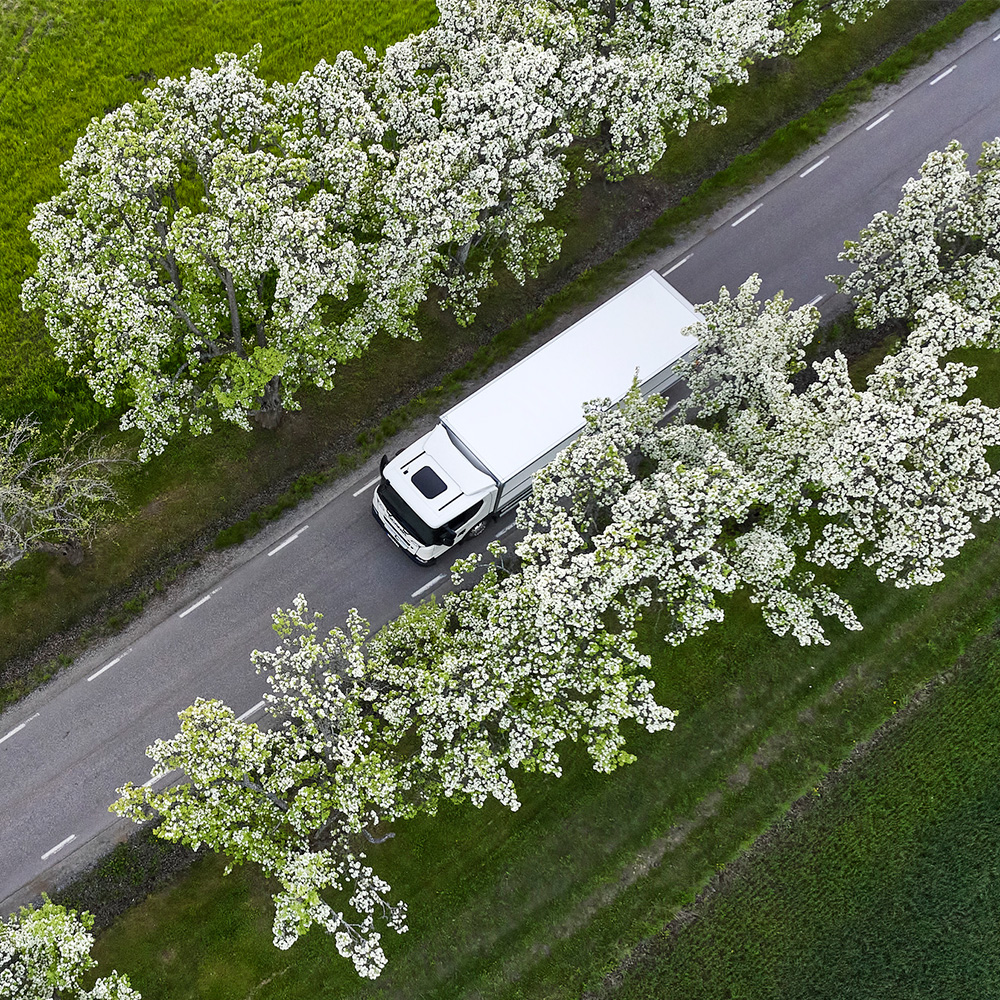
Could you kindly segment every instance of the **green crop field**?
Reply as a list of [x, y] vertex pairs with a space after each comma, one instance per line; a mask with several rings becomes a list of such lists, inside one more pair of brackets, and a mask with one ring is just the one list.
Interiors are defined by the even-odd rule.
[[340, 49], [380, 48], [430, 24], [436, 15], [435, 0], [267, 0], [6, 0], [0, 16], [0, 260], [0, 419], [34, 411], [58, 423], [72, 416], [88, 425], [104, 415], [82, 382], [69, 378], [54, 355], [38, 315], [26, 316], [19, 307], [21, 281], [34, 270], [35, 252], [26, 228], [35, 204], [50, 197], [59, 187], [59, 164], [71, 155], [76, 139], [91, 119], [140, 96], [142, 89], [162, 77], [183, 75], [193, 67], [212, 65], [217, 51], [245, 52], [259, 41], [264, 48], [260, 71], [264, 78], [290, 82], [323, 58], [333, 58]]
[[1000, 762], [999, 628], [994, 623], [973, 646], [941, 688], [932, 691], [925, 704], [839, 780], [818, 788], [804, 816], [782, 823], [766, 847], [728, 873], [705, 906], [669, 942], [660, 938], [615, 995], [626, 1000], [742, 998], [746, 1000], [909, 1000], [913, 998], [982, 998], [1000, 995], [1000, 948], [996, 945], [1000, 911], [1000, 792], [996, 783]]

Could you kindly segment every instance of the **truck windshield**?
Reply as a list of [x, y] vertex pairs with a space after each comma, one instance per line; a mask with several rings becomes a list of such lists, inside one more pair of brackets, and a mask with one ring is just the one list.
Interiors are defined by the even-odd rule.
[[424, 523], [423, 521], [398, 494], [384, 478], [377, 488], [380, 498], [396, 520], [416, 539], [422, 544], [427, 545], [436, 544], [435, 531]]

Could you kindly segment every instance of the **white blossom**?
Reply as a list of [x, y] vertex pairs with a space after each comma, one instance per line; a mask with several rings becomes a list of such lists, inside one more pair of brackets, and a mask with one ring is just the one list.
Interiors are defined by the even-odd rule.
[[[872, 327], [891, 321], [911, 321], [930, 295], [947, 294], [964, 309], [995, 328], [1000, 322], [1000, 234], [997, 222], [1000, 205], [1000, 138], [984, 144], [978, 171], [971, 175], [966, 166], [966, 154], [957, 140], [928, 155], [917, 178], [909, 178], [902, 190], [902, 197], [895, 214], [884, 211], [875, 216], [856, 241], [848, 241], [839, 259], [854, 263], [854, 270], [846, 276], [830, 276], [840, 290], [855, 297], [859, 324]], [[996, 344], [996, 335], [985, 331], [974, 342]]]
[[127, 977], [116, 972], [106, 977], [98, 978], [91, 989], [85, 989], [83, 983], [87, 973], [97, 964], [90, 954], [94, 939], [90, 932], [94, 917], [86, 912], [79, 914], [53, 903], [44, 895], [41, 907], [21, 907], [19, 912], [0, 922], [0, 996], [7, 1000], [120, 1000], [139, 1000], [140, 994], [131, 987]]
[[[197, 70], [177, 80], [163, 79], [136, 101], [92, 122], [61, 171], [66, 188], [37, 208], [29, 228], [41, 252], [37, 273], [25, 282], [21, 297], [26, 308], [42, 308], [59, 356], [87, 379], [100, 403], [115, 407], [124, 393], [128, 405], [121, 427], [138, 427], [144, 435], [140, 458], [158, 453], [183, 426], [195, 433], [208, 433], [217, 418], [248, 428], [251, 415], [272, 421], [283, 407], [294, 408], [297, 388], [306, 383], [330, 389], [337, 363], [362, 351], [380, 326], [392, 333], [407, 332], [407, 320], [426, 291], [427, 247], [382, 239], [386, 214], [381, 193], [385, 156], [371, 151], [382, 133], [348, 56], [317, 70], [313, 86], [269, 87], [256, 75], [259, 46], [243, 58], [222, 54], [215, 73]], [[322, 145], [310, 132], [324, 125]], [[333, 103], [342, 113], [331, 121]]]

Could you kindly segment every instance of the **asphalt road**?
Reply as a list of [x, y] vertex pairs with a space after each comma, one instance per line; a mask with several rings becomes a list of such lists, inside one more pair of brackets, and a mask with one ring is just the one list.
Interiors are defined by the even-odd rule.
[[[289, 524], [256, 539], [203, 581], [203, 591], [169, 595], [120, 641], [80, 660], [48, 686], [0, 716], [0, 915], [56, 886], [64, 877], [132, 829], [106, 812], [118, 786], [129, 780], [140, 783], [150, 775], [145, 746], [178, 730], [176, 714], [199, 696], [221, 698], [238, 712], [257, 718], [264, 685], [248, 663], [251, 650], [274, 646], [269, 615], [302, 591], [331, 625], [342, 623], [349, 608], [356, 607], [377, 626], [391, 618], [401, 602], [420, 598], [447, 584], [446, 567], [417, 567], [390, 543], [369, 513], [374, 468], [321, 505], [292, 515]], [[838, 304], [826, 275], [842, 269], [836, 254], [881, 209], [894, 209], [904, 180], [916, 173], [927, 153], [958, 137], [975, 160], [982, 142], [1000, 135], [1000, 17], [993, 18], [875, 100], [851, 124], [840, 127], [802, 159], [653, 262], [693, 303], [714, 298], [723, 283], [733, 290], [754, 270], [762, 275], [764, 296], [781, 289], [800, 303], [814, 301], [826, 312]], [[478, 548], [510, 528], [510, 516], [478, 540]]]
[[974, 165], [983, 142], [1000, 136], [1000, 41], [994, 40], [1000, 30], [997, 17], [968, 31], [965, 39], [929, 65], [916, 70], [901, 87], [888, 90], [889, 98], [869, 104], [862, 118], [839, 130], [762, 190], [713, 218], [710, 233], [685, 242], [681, 252], [674, 251], [660, 269], [693, 303], [714, 299], [723, 283], [733, 292], [748, 275], [757, 271], [762, 279], [761, 296], [769, 297], [781, 289], [799, 304], [814, 302], [823, 311], [847, 303], [825, 276], [848, 271], [849, 264], [836, 259], [846, 240], [856, 238], [878, 210], [896, 210], [903, 184], [917, 173], [928, 153], [958, 138]]

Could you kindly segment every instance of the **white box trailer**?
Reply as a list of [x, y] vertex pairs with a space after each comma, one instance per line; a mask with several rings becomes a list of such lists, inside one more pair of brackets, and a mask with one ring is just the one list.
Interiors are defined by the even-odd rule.
[[698, 340], [685, 330], [701, 319], [689, 302], [656, 271], [651, 271], [443, 414], [434, 429], [391, 459], [382, 458], [381, 477], [372, 500], [373, 514], [394, 542], [420, 564], [429, 564], [464, 538], [480, 534], [490, 519], [504, 513], [530, 490], [534, 473], [545, 466], [580, 434], [585, 425], [583, 405], [592, 400], [607, 398], [619, 402], [631, 388], [637, 368], [643, 394], [666, 391], [677, 379], [674, 366], [693, 352]]

